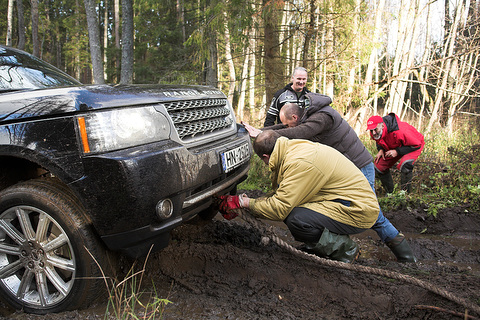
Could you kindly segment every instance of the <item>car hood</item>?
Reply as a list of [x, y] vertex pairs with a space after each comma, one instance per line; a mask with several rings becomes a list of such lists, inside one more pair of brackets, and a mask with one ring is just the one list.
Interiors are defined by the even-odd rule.
[[20, 118], [53, 116], [105, 108], [113, 108], [183, 100], [192, 100], [210, 98], [226, 98], [224, 94], [216, 88], [204, 86], [144, 85], [90, 85], [79, 87], [71, 87], [10, 92], [0, 95], [0, 122], [7, 122]]

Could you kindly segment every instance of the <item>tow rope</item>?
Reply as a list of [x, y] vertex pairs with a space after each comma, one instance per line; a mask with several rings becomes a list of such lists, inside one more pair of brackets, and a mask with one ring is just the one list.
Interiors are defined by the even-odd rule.
[[[338, 268], [381, 276], [399, 280], [418, 286], [445, 298], [477, 313], [480, 314], [480, 306], [468, 301], [449, 292], [435, 285], [408, 275], [402, 274], [398, 272], [377, 268], [355, 264], [346, 263], [338, 261], [326, 259], [297, 249], [287, 243], [276, 235], [267, 224], [254, 217], [245, 209], [234, 209], [238, 216], [255, 228], [260, 231], [262, 235], [278, 245], [280, 247], [295, 255], [305, 259], [317, 262], [323, 265]], [[267, 239], [262, 239], [262, 242], [267, 241]]]

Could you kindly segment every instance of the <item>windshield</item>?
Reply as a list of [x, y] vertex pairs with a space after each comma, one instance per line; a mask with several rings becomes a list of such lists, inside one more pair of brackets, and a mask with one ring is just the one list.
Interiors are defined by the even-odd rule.
[[64, 86], [80, 85], [81, 83], [49, 64], [27, 53], [9, 48], [0, 47], [0, 91], [9, 91], [27, 89], [34, 89], [55, 87]]

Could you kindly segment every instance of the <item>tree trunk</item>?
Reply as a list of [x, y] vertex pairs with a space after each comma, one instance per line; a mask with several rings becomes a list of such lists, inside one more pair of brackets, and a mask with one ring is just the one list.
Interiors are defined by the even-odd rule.
[[[248, 93], [249, 100], [249, 104], [250, 116], [249, 123], [254, 114], [254, 110], [256, 110], [255, 96], [256, 72], [256, 43], [255, 38], [256, 32], [253, 27], [251, 30], [251, 36], [249, 40], [250, 52], [250, 57], [249, 62], [250, 60], [249, 77], [249, 95]], [[262, 120], [264, 117], [262, 114]]]
[[[383, 16], [385, 3], [385, 0], [376, 0], [375, 5], [375, 15], [373, 35], [372, 39], [373, 47], [369, 57], [369, 61], [365, 75], [364, 83], [362, 93], [362, 100], [365, 102], [361, 109], [358, 113], [358, 116], [355, 122], [355, 131], [358, 135], [362, 131], [364, 124], [365, 120], [369, 114], [370, 104], [366, 102], [370, 101], [369, 96], [370, 91], [376, 92], [370, 89], [373, 83], [373, 75], [375, 70], [377, 70], [378, 62], [378, 49], [377, 45], [380, 41], [380, 36], [382, 25]], [[376, 97], [374, 97], [373, 101], [376, 102]], [[376, 110], [374, 110], [374, 114], [376, 114]]]
[[[75, 48], [74, 59], [75, 61], [73, 66], [74, 70], [75, 78], [80, 80], [84, 83], [83, 79], [80, 78], [81, 74], [80, 65], [80, 50], [78, 44]], [[80, 7], [79, 0], [75, 0], [75, 13], [74, 17], [75, 21], [75, 39], [79, 39], [80, 37], [79, 31], [80, 19], [80, 12], [81, 8]]]
[[402, 3], [399, 10], [399, 24], [397, 36], [399, 40], [395, 52], [395, 56], [392, 74], [395, 78], [390, 85], [389, 96], [386, 106], [385, 112], [394, 112], [400, 117], [403, 111], [405, 95], [407, 88], [408, 81], [413, 65], [415, 54], [415, 47], [418, 39], [419, 29], [418, 25], [419, 9], [419, 4], [418, 0], [408, 0]]
[[463, 1], [463, 9], [460, 13], [461, 19], [460, 26], [464, 28], [458, 31], [458, 43], [455, 50], [455, 59], [450, 72], [449, 76], [451, 80], [451, 90], [447, 93], [450, 97], [450, 104], [448, 112], [447, 125], [449, 135], [453, 135], [455, 129], [454, 124], [455, 118], [462, 108], [468, 105], [472, 97], [478, 96], [478, 75], [480, 54], [479, 53], [480, 36], [478, 33], [478, 7], [472, 0], [468, 9], [467, 20], [464, 20], [467, 3]]
[[[416, 75], [419, 82], [419, 86], [422, 96], [422, 100], [418, 118], [417, 128], [420, 132], [422, 130], [423, 122], [423, 115], [425, 110], [426, 104], [433, 109], [434, 104], [425, 84], [429, 76], [430, 68], [428, 61], [430, 60], [432, 51], [430, 42], [431, 34], [431, 28], [430, 23], [427, 23], [427, 28], [425, 34], [425, 47], [422, 59], [422, 65], [419, 69], [418, 74]], [[431, 9], [430, 5], [428, 5], [426, 21], [430, 21], [431, 13]]]
[[325, 57], [323, 69], [324, 73], [323, 75], [324, 89], [324, 93], [329, 96], [333, 99], [334, 97], [335, 81], [334, 77], [335, 61], [335, 32], [334, 34], [335, 26], [335, 22], [331, 14], [334, 10], [331, 3], [326, 3], [327, 7], [325, 8], [325, 12], [327, 12], [327, 21], [325, 24], [324, 53], [324, 57]]
[[105, 0], [104, 3], [105, 9], [104, 14], [103, 35], [103, 49], [104, 47], [103, 55], [103, 59], [104, 71], [105, 81], [107, 81], [107, 79], [108, 75], [107, 75], [106, 71], [108, 64], [107, 56], [108, 40], [108, 27], [109, 23], [108, 6], [108, 0]]
[[238, 119], [243, 120], [245, 119], [244, 115], [245, 109], [245, 100], [247, 84], [248, 71], [249, 61], [249, 56], [250, 58], [249, 52], [250, 48], [248, 46], [245, 48], [244, 55], [245, 59], [244, 60], [242, 73], [240, 81], [240, 93], [238, 102], [237, 106], [237, 111]]
[[185, 19], [184, 14], [184, 7], [183, 0], [177, 0], [176, 4], [177, 16], [177, 20], [180, 25], [181, 25], [182, 33], [182, 43], [185, 43], [186, 39]]
[[116, 49], [115, 54], [115, 69], [116, 71], [114, 77], [114, 81], [117, 82], [119, 81], [121, 69], [121, 49], [120, 38], [121, 40], [120, 31], [121, 26], [120, 15], [120, 0], [114, 0], [114, 19], [115, 19], [114, 23], [115, 45]]
[[265, 87], [267, 99], [272, 99], [276, 91], [285, 85], [283, 73], [284, 67], [280, 60], [279, 37], [278, 33], [276, 30], [279, 26], [281, 19], [281, 17], [277, 9], [277, 4], [268, 0], [263, 0], [263, 14], [262, 14], [264, 26], [264, 61], [265, 83]]
[[37, 57], [39, 57], [39, 52], [40, 54], [39, 47], [38, 26], [39, 19], [38, 4], [38, 0], [31, 0], [31, 7], [32, 27], [32, 48], [33, 46], [32, 54]]
[[16, 1], [17, 5], [17, 9], [18, 29], [18, 43], [17, 47], [21, 50], [24, 50], [25, 48], [26, 37], [25, 32], [25, 24], [24, 15], [23, 2], [20, 0]]
[[229, 70], [229, 85], [228, 96], [228, 100], [233, 106], [233, 101], [235, 89], [236, 74], [235, 73], [235, 67], [231, 51], [230, 34], [228, 25], [226, 12], [224, 12], [225, 20], [224, 24], [225, 32], [225, 48], [226, 62], [228, 66]]
[[132, 0], [122, 0], [122, 52], [121, 71], [121, 75], [120, 84], [129, 84], [133, 83], [133, 76], [134, 54], [134, 37], [133, 14], [133, 7]]
[[218, 88], [218, 73], [217, 69], [218, 63], [218, 58], [216, 40], [216, 35], [214, 32], [210, 32], [207, 38], [208, 48], [208, 53], [209, 57], [206, 61], [205, 66], [205, 72], [206, 74], [205, 79], [206, 85], [216, 87]]
[[[248, 95], [249, 101], [248, 105], [249, 111], [249, 117], [248, 122], [254, 119], [257, 119], [256, 114], [256, 90], [255, 86], [256, 84], [256, 69], [257, 53], [256, 42], [257, 30], [253, 26], [250, 30], [249, 39], [249, 45], [250, 49], [249, 56], [250, 54], [249, 63], [249, 76]], [[254, 15], [252, 25], [258, 24], [258, 20]], [[257, 10], [254, 2], [251, 3], [253, 13]], [[261, 115], [261, 119], [263, 119], [265, 115]]]
[[12, 46], [12, 38], [13, 20], [13, 16], [14, 0], [8, 0], [7, 15], [7, 27], [6, 38], [6, 42], [5, 42], [7, 46]]
[[382, 20], [385, 2], [385, 0], [376, 0], [379, 2], [376, 4], [375, 17], [374, 27], [372, 41], [374, 45], [371, 52], [369, 57], [369, 61], [365, 75], [363, 90], [363, 99], [368, 99], [371, 84], [373, 83], [373, 73], [378, 62], [377, 60], [378, 54], [378, 49], [377, 45], [380, 40], [380, 34], [382, 26]]
[[89, 38], [90, 50], [94, 83], [97, 84], [101, 84], [105, 83], [104, 76], [102, 61], [102, 54], [101, 49], [100, 34], [98, 22], [98, 18], [96, 10], [96, 2], [93, 0], [84, 0], [85, 8], [86, 12], [88, 32]]
[[434, 125], [438, 123], [440, 117], [439, 114], [440, 107], [444, 101], [444, 97], [446, 96], [448, 88], [448, 79], [452, 65], [452, 59], [454, 54], [456, 39], [457, 32], [459, 24], [460, 24], [462, 8], [463, 6], [459, 4], [456, 11], [453, 24], [450, 24], [451, 29], [449, 30], [447, 38], [445, 41], [446, 47], [445, 45], [444, 59], [440, 66], [440, 70], [438, 74], [439, 83], [435, 91], [435, 101], [431, 116], [426, 129], [426, 133], [429, 133], [432, 129]]
[[310, 12], [308, 25], [306, 34], [304, 39], [303, 54], [303, 67], [309, 69], [309, 50], [310, 44], [314, 35], [315, 21], [316, 17], [315, 13], [316, 9], [315, 0], [310, 0]]

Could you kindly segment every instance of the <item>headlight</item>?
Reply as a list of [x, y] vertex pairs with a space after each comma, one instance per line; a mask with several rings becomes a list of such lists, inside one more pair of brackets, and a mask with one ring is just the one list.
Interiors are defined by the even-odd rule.
[[140, 108], [132, 108], [104, 111], [92, 113], [78, 118], [78, 122], [84, 153], [91, 153], [104, 152], [121, 149], [167, 139], [170, 134], [170, 125], [168, 119], [161, 113], [155, 110], [154, 107], [142, 107]]

